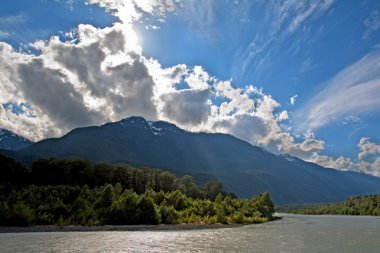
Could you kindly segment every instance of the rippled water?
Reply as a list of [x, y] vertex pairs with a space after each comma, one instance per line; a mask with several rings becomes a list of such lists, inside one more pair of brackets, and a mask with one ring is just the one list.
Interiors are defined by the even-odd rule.
[[142, 251], [155, 252], [356, 252], [380, 252], [380, 217], [354, 216], [318, 216], [284, 215], [284, 219], [269, 223], [232, 228], [176, 231], [150, 231], [104, 232], [57, 232], [35, 233], [16, 233], [0, 234], [0, 252], [138, 252]]

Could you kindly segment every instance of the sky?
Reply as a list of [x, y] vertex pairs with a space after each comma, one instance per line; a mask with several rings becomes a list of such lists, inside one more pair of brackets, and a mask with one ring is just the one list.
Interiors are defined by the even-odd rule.
[[334, 0], [246, 0], [86, 0], [3, 0], [0, 13], [0, 126], [35, 141], [64, 135], [74, 128], [102, 124], [132, 116], [142, 116], [149, 120], [163, 120], [172, 122], [187, 130], [228, 133], [276, 154], [288, 154], [334, 169], [359, 171], [380, 177], [380, 1]]

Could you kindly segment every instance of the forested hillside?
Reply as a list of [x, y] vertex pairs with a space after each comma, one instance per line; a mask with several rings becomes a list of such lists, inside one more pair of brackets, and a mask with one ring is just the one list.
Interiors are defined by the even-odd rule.
[[315, 205], [299, 207], [287, 210], [293, 213], [302, 214], [328, 214], [351, 215], [367, 215], [380, 216], [380, 194], [373, 194], [375, 195], [357, 196], [351, 197], [347, 199], [343, 202], [338, 203], [328, 204]]
[[29, 169], [13, 159], [0, 154], [0, 225], [13, 226], [21, 226], [45, 224], [53, 224], [64, 225], [68, 224], [83, 225], [126, 224], [137, 224], [218, 223], [254, 223], [266, 221], [273, 219], [274, 206], [268, 193], [264, 193], [249, 199], [237, 199], [233, 194], [224, 192], [220, 183], [212, 181], [201, 186], [194, 183], [192, 177], [186, 175], [180, 178], [169, 172], [156, 169], [142, 168], [134, 168], [124, 164], [115, 164], [100, 163], [93, 165], [88, 161], [77, 159], [64, 160], [52, 158], [36, 160]]

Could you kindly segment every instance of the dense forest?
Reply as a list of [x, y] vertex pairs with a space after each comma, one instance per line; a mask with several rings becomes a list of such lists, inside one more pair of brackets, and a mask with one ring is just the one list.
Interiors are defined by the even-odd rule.
[[115, 164], [99, 163], [94, 165], [87, 161], [79, 159], [38, 159], [28, 168], [12, 158], [0, 154], [0, 225], [11, 226], [45, 225], [49, 224], [64, 225], [103, 225], [138, 224], [217, 223], [258, 223], [273, 219], [274, 206], [268, 193], [263, 193], [250, 199], [239, 199], [233, 194], [224, 192], [219, 182], [211, 181], [203, 185], [197, 185], [191, 176], [186, 175], [180, 178], [169, 172], [157, 169], [143, 168], [134, 168], [125, 164]]
[[367, 215], [380, 216], [380, 194], [376, 194], [377, 195], [356, 196], [348, 198], [344, 202], [328, 204], [323, 204], [303, 206], [284, 208], [280, 211], [284, 211], [299, 214], [313, 214], [317, 215], [322, 214], [327, 214], [350, 215]]

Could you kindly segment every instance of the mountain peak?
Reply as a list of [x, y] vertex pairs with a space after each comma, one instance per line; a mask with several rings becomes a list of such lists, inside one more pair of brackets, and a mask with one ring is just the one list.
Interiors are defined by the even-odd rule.
[[31, 141], [22, 136], [18, 135], [15, 133], [11, 131], [6, 129], [0, 128], [0, 149], [11, 150], [19, 150], [26, 147], [30, 146], [32, 143]]
[[128, 118], [122, 119], [120, 122], [119, 120], [120, 124], [125, 125], [146, 125], [147, 123], [147, 122], [143, 117], [133, 116]]
[[148, 129], [155, 135], [163, 135], [165, 131], [176, 132], [184, 132], [184, 130], [178, 127], [174, 124], [164, 121], [149, 121], [145, 120], [145, 118], [137, 116], [131, 116], [133, 117], [126, 118], [118, 122], [119, 123], [123, 126], [134, 127]]
[[157, 121], [155, 122], [149, 122], [152, 128], [161, 129], [162, 131], [162, 129], [170, 131], [179, 132], [183, 132], [185, 131], [174, 124], [164, 121]]

